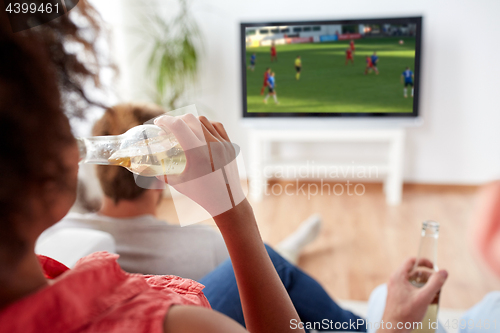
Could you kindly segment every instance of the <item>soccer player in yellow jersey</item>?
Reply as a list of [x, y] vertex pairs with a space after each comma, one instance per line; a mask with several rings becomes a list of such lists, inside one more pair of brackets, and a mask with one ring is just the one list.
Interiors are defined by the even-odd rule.
[[302, 65], [301, 58], [302, 57], [298, 56], [297, 57], [295, 60], [295, 68], [297, 73], [296, 74], [296, 80], [299, 80], [300, 78], [300, 74]]

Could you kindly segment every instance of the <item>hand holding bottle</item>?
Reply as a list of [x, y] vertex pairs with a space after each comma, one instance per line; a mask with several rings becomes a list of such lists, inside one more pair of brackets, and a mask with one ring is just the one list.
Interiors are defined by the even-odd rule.
[[222, 124], [208, 121], [204, 116], [198, 118], [191, 114], [187, 114], [179, 117], [163, 116], [155, 120], [155, 125], [165, 128], [175, 136], [185, 153], [187, 162], [184, 171], [178, 175], [170, 175], [162, 176], [161, 179], [206, 209], [212, 216], [216, 216], [229, 210], [245, 199], [241, 186], [236, 163], [237, 147], [232, 144]]
[[[388, 283], [388, 291], [385, 310], [382, 320], [386, 323], [391, 321], [392, 327], [391, 332], [408, 332], [412, 330], [403, 328], [395, 330], [398, 323], [412, 323], [422, 321], [427, 310], [444, 284], [448, 275], [447, 271], [441, 270], [430, 274], [428, 281], [420, 288], [415, 287], [410, 281], [410, 275], [416, 263], [416, 258], [411, 258], [406, 260], [403, 264], [391, 277]], [[424, 266], [432, 269], [433, 265], [429, 260], [420, 259], [417, 266]]]

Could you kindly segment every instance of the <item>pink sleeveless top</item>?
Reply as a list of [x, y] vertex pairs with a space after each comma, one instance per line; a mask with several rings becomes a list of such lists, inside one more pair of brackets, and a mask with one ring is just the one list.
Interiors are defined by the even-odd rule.
[[202, 291], [204, 286], [194, 281], [174, 276], [157, 276], [125, 273], [117, 263], [118, 256], [104, 252], [97, 252], [79, 260], [72, 270], [60, 263], [47, 257], [38, 256], [47, 279], [53, 279], [54, 283], [4, 308], [0, 313], [0, 332], [44, 333], [49, 332], [101, 332], [105, 333], [122, 332], [162, 333], [164, 318], [170, 307], [175, 304], [186, 305], [195, 305], [211, 308]]

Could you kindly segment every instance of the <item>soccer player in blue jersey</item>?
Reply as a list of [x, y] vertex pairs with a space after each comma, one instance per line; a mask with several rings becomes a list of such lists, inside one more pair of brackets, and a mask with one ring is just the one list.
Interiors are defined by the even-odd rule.
[[254, 71], [256, 62], [256, 53], [253, 53], [250, 58], [250, 65], [247, 67], [250, 69], [253, 71]]
[[414, 97], [414, 84], [413, 82], [414, 78], [414, 74], [410, 69], [409, 67], [406, 67], [406, 70], [402, 73], [401, 78], [401, 82], [404, 86], [404, 97], [407, 98], [407, 87], [410, 86], [412, 87], [411, 93], [411, 97]]
[[375, 51], [371, 57], [372, 67], [377, 75], [379, 74], [378, 67], [378, 62], [379, 58], [376, 53]]
[[268, 87], [268, 93], [265, 97], [264, 99], [264, 103], [267, 104], [267, 100], [271, 94], [276, 104], [279, 104], [276, 93], [275, 88], [275, 73], [273, 72], [269, 75], [267, 87]]

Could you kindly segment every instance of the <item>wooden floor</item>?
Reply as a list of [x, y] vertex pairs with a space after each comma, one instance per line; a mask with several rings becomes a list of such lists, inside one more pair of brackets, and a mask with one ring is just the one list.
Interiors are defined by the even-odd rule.
[[[450, 275], [441, 295], [441, 307], [463, 309], [469, 308], [491, 290], [500, 290], [500, 282], [485, 272], [471, 253], [471, 248], [468, 236], [468, 228], [474, 209], [478, 188], [461, 186], [405, 185], [403, 203], [395, 207], [386, 206], [381, 184], [366, 184], [364, 195], [317, 195], [309, 197], [288, 188], [294, 195], [267, 195], [262, 202], [253, 204], [263, 239], [271, 245], [275, 245], [290, 233], [311, 214], [318, 213], [322, 215], [323, 223], [319, 237], [306, 248], [299, 262], [299, 267], [320, 282], [333, 298], [367, 301], [373, 288], [385, 281], [404, 259], [417, 254], [421, 224], [425, 220], [435, 220], [441, 223], [438, 253], [438, 266], [448, 270]], [[175, 220], [171, 200], [165, 198], [159, 209], [159, 215], [169, 220]], [[277, 183], [283, 187], [287, 183]]]

